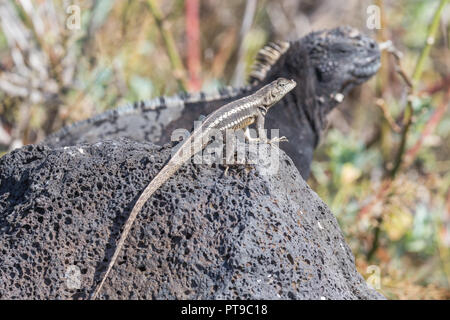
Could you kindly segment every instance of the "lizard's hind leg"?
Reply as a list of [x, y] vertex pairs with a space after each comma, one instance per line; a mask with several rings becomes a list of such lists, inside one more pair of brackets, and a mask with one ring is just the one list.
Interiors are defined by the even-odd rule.
[[243, 163], [245, 164], [236, 163], [234, 164], [226, 164], [222, 165], [225, 167], [224, 174], [224, 176], [228, 176], [228, 172], [230, 168], [242, 168], [247, 174], [253, 170], [255, 168], [253, 164]]
[[236, 162], [235, 157], [235, 152], [233, 149], [233, 152], [226, 152], [226, 156], [223, 165], [225, 168], [224, 172], [224, 176], [228, 176], [228, 172], [231, 167], [237, 167], [243, 165], [241, 164]]
[[[233, 133], [237, 134], [232, 136], [228, 135], [226, 137], [226, 147], [224, 167], [225, 167], [224, 176], [227, 176], [230, 168], [234, 168], [239, 167], [244, 169], [248, 174], [249, 170], [254, 167], [248, 163], [246, 157], [246, 144], [242, 141], [238, 143], [237, 135], [238, 135], [236, 131]], [[243, 140], [248, 140], [247, 133], [247, 129], [240, 138]], [[235, 147], [244, 148], [238, 151]]]

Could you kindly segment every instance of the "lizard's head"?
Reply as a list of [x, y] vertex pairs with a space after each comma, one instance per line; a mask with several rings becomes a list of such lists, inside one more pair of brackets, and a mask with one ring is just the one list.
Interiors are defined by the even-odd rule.
[[295, 88], [297, 83], [293, 80], [289, 80], [284, 78], [278, 78], [270, 83], [259, 90], [263, 97], [263, 106], [266, 110], [282, 99], [284, 96], [294, 88]]
[[315, 32], [308, 35], [303, 42], [307, 47], [309, 58], [313, 68], [317, 83], [322, 87], [328, 87], [332, 91], [344, 93], [356, 85], [363, 83], [376, 73], [380, 66], [380, 51], [377, 43], [372, 39], [362, 34], [356, 29], [347, 26], [328, 30]]

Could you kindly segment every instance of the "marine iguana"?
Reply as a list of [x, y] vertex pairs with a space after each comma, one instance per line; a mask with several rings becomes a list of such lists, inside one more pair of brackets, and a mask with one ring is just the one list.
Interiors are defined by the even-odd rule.
[[263, 87], [254, 93], [220, 107], [203, 120], [202, 124], [192, 132], [192, 133], [181, 145], [166, 164], [147, 186], [140, 196], [133, 208], [128, 218], [121, 236], [107, 269], [100, 283], [94, 292], [92, 298], [95, 299], [100, 291], [113, 266], [130, 231], [133, 223], [143, 206], [152, 195], [163, 184], [186, 162], [195, 154], [203, 150], [208, 145], [212, 131], [218, 131], [223, 134], [227, 130], [236, 130], [246, 128], [252, 123], [256, 123], [258, 131], [258, 138], [247, 137], [253, 140], [259, 140], [264, 143], [268, 143], [284, 141], [286, 137], [267, 139], [264, 127], [265, 117], [268, 110], [296, 86], [296, 81], [280, 78]]
[[308, 178], [314, 149], [317, 145], [326, 121], [326, 116], [344, 97], [352, 88], [366, 81], [377, 72], [380, 66], [380, 51], [377, 43], [353, 28], [347, 26], [333, 29], [313, 32], [298, 40], [290, 42], [283, 41], [269, 44], [260, 50], [248, 85], [241, 88], [228, 87], [220, 89], [215, 93], [183, 93], [170, 97], [162, 97], [146, 101], [131, 103], [117, 109], [108, 111], [87, 120], [70, 125], [49, 136], [43, 143], [53, 146], [64, 146], [87, 142], [91, 143], [105, 139], [124, 137], [137, 141], [148, 141], [158, 144], [168, 143], [174, 129], [181, 128], [190, 129], [194, 121], [202, 114], [209, 114], [222, 105], [252, 93], [276, 79], [282, 77], [302, 83], [277, 103], [284, 105], [274, 109], [266, 118], [268, 127], [280, 129], [280, 135], [286, 136], [291, 142], [280, 147], [291, 157], [304, 179]]

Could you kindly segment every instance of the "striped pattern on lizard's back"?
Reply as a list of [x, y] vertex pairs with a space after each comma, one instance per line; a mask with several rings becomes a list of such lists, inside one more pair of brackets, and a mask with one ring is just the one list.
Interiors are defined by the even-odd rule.
[[[151, 126], [156, 127], [153, 129], [155, 138], [159, 137], [160, 133], [164, 126], [180, 116], [185, 106], [195, 105], [199, 103], [204, 104], [227, 101], [250, 91], [251, 87], [246, 87], [237, 89], [229, 86], [207, 93], [203, 92], [185, 93], [181, 93], [171, 96], [164, 96], [125, 104], [115, 109], [108, 110], [91, 118], [69, 125], [50, 135], [46, 138], [45, 143], [53, 146], [68, 145], [87, 142], [92, 143], [102, 139], [102, 131], [109, 138], [113, 138], [115, 135], [128, 138], [139, 141], [154, 141], [153, 137], [143, 136], [139, 136], [139, 133], [147, 132]], [[134, 130], [130, 132], [126, 128], [131, 122], [135, 128], [140, 126], [144, 130]], [[120, 128], [124, 128], [125, 134], [121, 133]], [[134, 118], [130, 122], [130, 117]]]

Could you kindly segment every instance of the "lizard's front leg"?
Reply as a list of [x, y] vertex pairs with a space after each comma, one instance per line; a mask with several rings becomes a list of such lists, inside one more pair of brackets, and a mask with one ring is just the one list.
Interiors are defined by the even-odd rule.
[[250, 131], [249, 127], [246, 127], [244, 134], [245, 139], [249, 142], [252, 143], [257, 143], [261, 142], [261, 140], [258, 136], [258, 138], [255, 138], [251, 137]]
[[272, 138], [273, 139], [268, 139], [266, 133], [264, 126], [265, 122], [265, 118], [261, 111], [259, 113], [256, 119], [256, 125], [258, 133], [259, 138], [258, 136], [257, 140], [263, 143], [273, 144], [276, 143], [283, 142], [287, 142], [288, 140], [285, 136]]
[[[230, 167], [244, 167], [247, 173], [253, 169], [253, 165], [250, 164], [244, 159], [239, 160], [239, 152], [234, 148], [238, 145], [237, 143], [236, 134], [235, 136], [236, 130], [234, 133], [230, 135], [227, 134], [225, 139], [226, 143], [226, 150], [225, 154], [226, 154], [224, 166], [225, 167], [224, 176], [227, 176], [229, 171]], [[247, 126], [244, 132], [244, 137], [247, 141], [252, 142], [258, 142], [261, 140], [258, 138], [252, 138], [250, 134], [249, 127]], [[238, 163], [235, 158], [237, 152], [237, 157]], [[240, 145], [245, 148], [245, 145], [238, 144]], [[245, 149], [244, 152], [245, 155]]]

